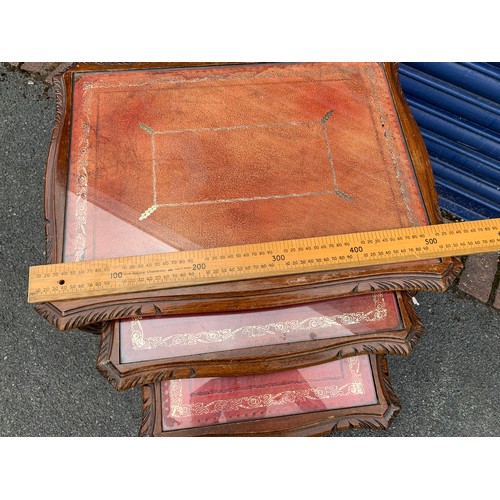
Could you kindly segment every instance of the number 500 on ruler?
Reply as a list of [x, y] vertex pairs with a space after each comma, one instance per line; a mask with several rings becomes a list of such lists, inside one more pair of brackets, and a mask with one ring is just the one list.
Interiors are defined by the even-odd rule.
[[353, 268], [496, 251], [500, 250], [500, 219], [486, 220], [337, 235], [205, 249], [48, 265], [30, 267], [28, 298], [30, 303], [108, 295], [212, 283], [234, 281], [272, 276], [297, 274], [320, 271]]

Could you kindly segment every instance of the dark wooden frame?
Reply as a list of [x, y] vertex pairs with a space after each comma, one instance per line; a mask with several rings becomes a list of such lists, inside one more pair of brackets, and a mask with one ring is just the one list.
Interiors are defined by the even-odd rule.
[[364, 428], [384, 430], [388, 428], [400, 410], [399, 401], [390, 383], [386, 359], [384, 356], [370, 355], [370, 360], [372, 368], [378, 402], [370, 405], [280, 417], [266, 418], [249, 421], [223, 424], [171, 431], [163, 431], [162, 424], [160, 382], [143, 386], [142, 422], [139, 433], [140, 436], [172, 437], [201, 436], [310, 436], [325, 435], [344, 430]]
[[423, 333], [424, 328], [414, 309], [411, 298], [406, 292], [395, 292], [401, 320], [401, 328], [391, 331], [364, 333], [334, 338], [256, 347], [205, 354], [200, 354], [169, 359], [124, 363], [120, 363], [120, 345], [119, 322], [109, 322], [101, 336], [100, 351], [97, 358], [97, 369], [115, 389], [121, 391], [166, 379], [172, 379], [196, 377], [213, 377], [261, 374], [283, 370], [301, 368], [360, 354], [392, 354], [408, 356]]
[[[415, 292], [421, 290], [444, 291], [461, 271], [462, 263], [458, 258], [444, 258], [435, 263], [409, 263], [402, 268], [388, 265], [351, 270], [309, 273], [301, 275], [272, 277], [229, 283], [220, 283], [154, 291], [40, 303], [35, 307], [36, 311], [61, 330], [91, 326], [92, 331], [100, 331], [104, 325], [94, 325], [112, 319], [140, 316], [199, 313], [271, 307], [303, 303], [341, 296], [377, 291], [404, 290]], [[46, 245], [47, 264], [62, 262], [64, 223], [70, 144], [70, 133], [72, 109], [72, 84], [74, 76], [83, 72], [182, 67], [199, 67], [229, 63], [76, 63], [63, 74], [53, 78], [56, 101], [56, 117], [46, 166], [45, 195]], [[441, 223], [430, 161], [420, 132], [405, 100], [399, 81], [397, 63], [384, 63], [383, 67], [392, 93], [395, 106], [431, 225]]]

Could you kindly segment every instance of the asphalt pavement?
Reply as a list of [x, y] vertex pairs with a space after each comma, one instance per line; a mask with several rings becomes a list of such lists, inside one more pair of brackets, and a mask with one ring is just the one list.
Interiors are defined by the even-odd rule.
[[[141, 422], [141, 392], [138, 388], [118, 394], [97, 371], [95, 366], [99, 343], [98, 336], [76, 330], [62, 333], [50, 325], [27, 303], [28, 267], [45, 263], [43, 196], [45, 163], [55, 115], [55, 101], [52, 89], [42, 82], [0, 64], [0, 212], [0, 259], [2, 268], [0, 282], [0, 436], [136, 436]], [[425, 326], [425, 333], [409, 358], [389, 356], [389, 368], [393, 387], [401, 400], [402, 410], [388, 431], [357, 430], [337, 434], [337, 436], [500, 436], [500, 378], [500, 312], [452, 289], [444, 293], [419, 293], [416, 309]]]

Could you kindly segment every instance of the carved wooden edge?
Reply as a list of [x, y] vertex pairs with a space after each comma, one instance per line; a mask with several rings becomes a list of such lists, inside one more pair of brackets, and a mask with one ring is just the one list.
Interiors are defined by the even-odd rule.
[[54, 166], [57, 163], [63, 130], [63, 118], [66, 112], [66, 93], [63, 76], [60, 74], [53, 76], [53, 87], [56, 100], [56, 107], [54, 125], [50, 142], [46, 165], [46, 169], [44, 189], [44, 210], [45, 226], [46, 248], [46, 257], [47, 263], [57, 262], [56, 257], [57, 253], [56, 244], [58, 234], [55, 227], [56, 221], [56, 203], [55, 194], [56, 182], [55, 178], [57, 170]]
[[[96, 367], [99, 373], [118, 391], [124, 391], [133, 387], [142, 386], [146, 384], [153, 383], [169, 378], [174, 378], [172, 375], [175, 369], [171, 368], [155, 370], [144, 368], [141, 374], [129, 377], [124, 379], [123, 375], [112, 360], [113, 345], [114, 337], [113, 326], [110, 322], [109, 327], [105, 328], [101, 335], [101, 341], [96, 363]], [[190, 376], [189, 368], [184, 374]], [[116, 339], [117, 343], [119, 339]]]
[[424, 331], [424, 327], [413, 306], [411, 297], [406, 293], [397, 292], [397, 298], [401, 320], [401, 329], [383, 332], [364, 333], [334, 338], [257, 347], [228, 351], [217, 359], [204, 360], [201, 356], [186, 356], [174, 359], [162, 359], [120, 364], [120, 336], [118, 323], [108, 323], [101, 335], [101, 341], [96, 363], [97, 370], [116, 390], [122, 391], [167, 379], [198, 377], [237, 376], [268, 373], [290, 369], [295, 369], [328, 362], [343, 358], [364, 354], [394, 355], [409, 356]]
[[[215, 293], [203, 291], [204, 295], [188, 299], [179, 291], [167, 291], [166, 296], [135, 294], [116, 296], [116, 302], [90, 304], [77, 300], [42, 303], [35, 306], [35, 310], [53, 325], [63, 331], [90, 325], [92, 331], [97, 332], [99, 327], [92, 324], [137, 315], [146, 316], [227, 310], [238, 309], [234, 305], [228, 309], [227, 301], [243, 301], [245, 310], [304, 302], [373, 291], [407, 290], [413, 292], [423, 290], [444, 291], [463, 268], [458, 258], [446, 258], [431, 272], [417, 265], [405, 272], [377, 269], [378, 275], [349, 277], [344, 273], [312, 273], [294, 276], [292, 280], [301, 277], [311, 281], [299, 289], [302, 296], [293, 295], [293, 287], [288, 286], [286, 277], [279, 277], [268, 281], [274, 286], [268, 287], [266, 281], [253, 280], [257, 286], [265, 285], [253, 294], [247, 292], [236, 296], [224, 289], [211, 285]], [[61, 262], [63, 241], [65, 202], [69, 153], [69, 137], [72, 100], [72, 81], [75, 74], [87, 71], [106, 71], [134, 69], [154, 69], [178, 67], [200, 67], [247, 63], [75, 63], [62, 73], [53, 77], [56, 106], [55, 122], [46, 165], [45, 188], [45, 223], [47, 264]], [[396, 63], [384, 63], [384, 68], [393, 97], [400, 124], [405, 135], [410, 155], [431, 223], [441, 222], [430, 162], [421, 134], [412, 116], [401, 87]], [[308, 294], [307, 288], [319, 288], [329, 286], [328, 293], [319, 294], [316, 290]], [[275, 291], [281, 278], [283, 282], [282, 294]], [[325, 275], [329, 281], [325, 283]]]
[[401, 408], [399, 399], [390, 382], [387, 360], [383, 357], [380, 357], [377, 367], [380, 382], [383, 387], [383, 391], [387, 402], [387, 408], [381, 415], [369, 418], [367, 418], [363, 415], [346, 417], [338, 420], [332, 428], [332, 433], [345, 430], [356, 429], [385, 430], [389, 428], [393, 421], [399, 413]]
[[142, 386], [142, 417], [138, 435], [142, 437], [212, 436], [310, 436], [331, 435], [343, 430], [358, 429], [387, 430], [398, 414], [401, 408], [399, 400], [390, 382], [387, 361], [384, 356], [370, 355], [370, 358], [378, 400], [376, 404], [350, 408], [317, 412], [315, 418], [311, 420], [308, 414], [260, 419], [254, 421], [226, 424], [222, 424], [176, 431], [162, 431], [161, 422], [161, 390], [159, 382]]
[[[272, 372], [273, 363], [260, 360], [254, 363], [254, 370], [249, 362], [244, 367], [231, 371], [228, 365], [221, 362], [217, 365], [209, 367], [199, 371], [189, 367], [183, 367], [179, 369], [172, 367], [155, 368], [154, 366], [144, 367], [136, 373], [124, 374], [119, 371], [109, 358], [104, 357], [101, 361], [97, 361], [96, 367], [100, 374], [118, 391], [122, 392], [135, 387], [139, 387], [169, 379], [189, 378], [190, 376], [211, 377], [218, 371], [219, 376], [224, 372], [224, 376], [238, 376], [249, 375], [253, 372], [263, 374]], [[280, 357], [277, 371], [282, 371], [286, 369], [301, 368], [364, 354], [409, 356], [412, 348], [416, 343], [418, 337], [412, 337], [411, 341], [398, 341], [394, 339], [376, 341], [356, 342], [351, 345], [328, 348], [318, 352], [309, 352], [302, 355], [298, 354]], [[180, 377], [178, 373], [185, 373], [186, 377]], [[102, 345], [103, 352], [107, 346]], [[259, 372], [258, 367], [262, 368]]]
[[[413, 305], [413, 298], [408, 294], [403, 294], [402, 306], [401, 311], [402, 316], [407, 316], [407, 322], [411, 325], [407, 335], [405, 345], [408, 349], [401, 355], [409, 356], [415, 346], [423, 335], [425, 328]], [[393, 354], [392, 352], [387, 354]]]
[[[278, 292], [274, 290], [261, 294], [227, 297], [228, 296], [194, 297], [186, 299], [167, 297], [152, 297], [139, 300], [133, 298], [123, 304], [86, 304], [78, 308], [79, 301], [63, 301], [65, 306], [74, 304], [73, 309], [61, 310], [62, 302], [43, 302], [35, 305], [35, 310], [50, 323], [62, 331], [78, 328], [99, 323], [104, 326], [106, 321], [137, 316], [174, 315], [196, 313], [200, 314], [212, 312], [259, 309], [263, 308], [300, 304], [362, 293], [397, 291], [406, 291], [414, 293], [422, 290], [440, 292], [445, 291], [462, 271], [463, 265], [461, 259], [451, 257], [450, 262], [441, 265], [442, 275], [439, 279], [435, 276], [429, 277], [428, 273], [399, 276], [393, 273], [371, 279], [352, 278], [341, 283], [330, 283], [320, 286], [310, 286], [304, 289], [293, 288]], [[99, 326], [92, 328], [97, 331]], [[239, 302], [243, 297], [243, 303]]]
[[142, 415], [140, 428], [138, 433], [139, 437], [153, 436], [154, 431], [155, 417], [157, 412], [156, 409], [156, 393], [159, 388], [157, 384], [152, 384], [150, 385], [146, 385], [142, 387]]
[[[220, 377], [224, 371], [224, 376], [241, 376], [245, 375], [270, 373], [277, 363], [278, 367], [273, 371], [282, 371], [286, 369], [301, 368], [321, 363], [325, 363], [353, 356], [367, 354], [408, 356], [416, 342], [416, 337], [412, 337], [412, 341], [399, 341], [392, 339], [376, 341], [356, 342], [351, 345], [346, 345], [338, 347], [326, 348], [321, 351], [316, 351], [280, 357], [278, 363], [267, 360], [260, 360], [252, 364], [243, 360], [241, 364], [245, 363], [244, 367], [231, 370], [229, 364], [221, 362], [198, 371], [191, 367], [155, 367], [151, 365], [137, 370], [138, 373], [123, 374], [109, 358], [103, 357], [96, 365], [97, 370], [116, 390], [122, 392], [135, 387], [139, 387], [169, 379], [189, 378], [193, 376], [208, 377], [219, 375]], [[103, 352], [108, 346], [102, 345]], [[178, 376], [185, 373], [184, 377]]]

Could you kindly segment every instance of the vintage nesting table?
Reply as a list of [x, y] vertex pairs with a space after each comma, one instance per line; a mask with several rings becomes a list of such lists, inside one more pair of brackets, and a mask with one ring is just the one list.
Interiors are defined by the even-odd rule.
[[[77, 64], [53, 80], [57, 98], [56, 122], [48, 158], [45, 191], [47, 259], [51, 263], [176, 251], [433, 224], [440, 222], [431, 169], [423, 141], [403, 98], [394, 64], [362, 63], [234, 64]], [[140, 435], [314, 435], [355, 427], [387, 428], [399, 409], [397, 398], [390, 386], [385, 355], [408, 355], [424, 329], [414, 311], [411, 296], [419, 290], [443, 291], [459, 272], [461, 262], [453, 257], [340, 271], [275, 277], [38, 304], [37, 311], [62, 330], [80, 328], [102, 335], [97, 368], [118, 391], [142, 386], [144, 404]]]

